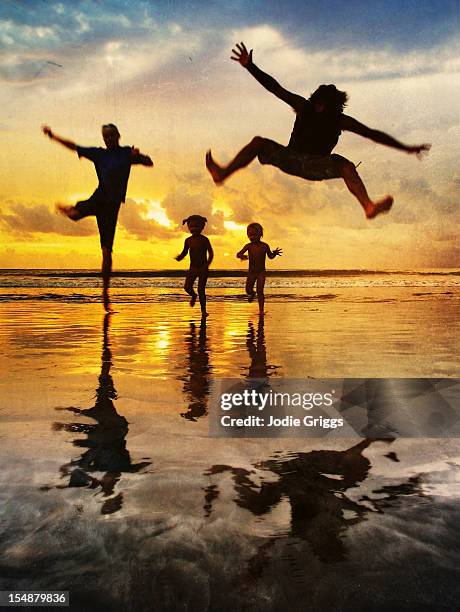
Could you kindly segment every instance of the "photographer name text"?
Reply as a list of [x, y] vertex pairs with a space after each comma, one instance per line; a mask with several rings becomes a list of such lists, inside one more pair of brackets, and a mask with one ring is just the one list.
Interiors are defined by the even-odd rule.
[[[240, 393], [223, 393], [220, 397], [220, 409], [225, 412], [235, 409], [261, 412], [265, 410], [268, 414], [272, 410], [287, 409], [293, 408], [296, 412], [299, 408], [307, 411], [314, 409], [328, 408], [332, 407], [335, 401], [335, 391], [322, 393], [318, 392], [296, 393], [278, 392], [270, 391], [261, 393], [254, 389], [250, 390], [246, 389]], [[304, 427], [311, 428], [334, 429], [344, 426], [344, 420], [340, 418], [327, 418], [323, 416], [313, 416], [309, 414], [304, 416], [294, 415], [267, 414], [267, 417], [259, 414], [233, 415], [225, 414], [220, 416], [220, 425], [225, 428], [300, 428]]]

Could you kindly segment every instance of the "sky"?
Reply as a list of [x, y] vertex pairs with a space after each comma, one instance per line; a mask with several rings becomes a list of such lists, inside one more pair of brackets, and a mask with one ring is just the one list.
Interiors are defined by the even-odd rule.
[[[247, 242], [246, 225], [253, 221], [261, 222], [268, 245], [283, 248], [284, 256], [269, 263], [274, 268], [349, 268], [376, 269], [459, 268], [460, 172], [458, 167], [460, 132], [460, 2], [452, 0], [318, 1], [125, 1], [3, 1], [0, 8], [0, 130], [4, 149], [0, 159], [0, 268], [97, 268], [101, 262], [95, 219], [74, 223], [54, 213], [57, 201], [70, 204], [90, 196], [97, 184], [93, 164], [43, 137], [39, 128], [46, 123], [58, 134], [85, 146], [103, 146], [99, 126], [112, 121], [120, 128], [121, 144], [135, 145], [154, 159], [154, 168], [133, 166], [126, 201], [121, 210], [114, 249], [116, 269], [185, 267], [174, 260], [187, 235], [180, 222], [191, 213], [203, 214], [209, 220], [205, 231], [215, 248], [215, 268], [243, 268], [234, 255]], [[392, 194], [396, 200], [391, 213], [369, 222], [341, 179], [316, 183], [285, 175], [274, 167], [253, 164], [216, 188], [206, 170], [203, 157], [208, 149], [224, 164], [254, 136], [261, 135], [287, 145], [294, 119], [292, 110], [265, 90], [229, 56], [237, 40], [254, 49], [254, 62], [288, 89], [307, 97], [322, 83], [333, 83], [350, 94], [346, 112], [371, 128], [381, 129], [407, 144], [433, 143], [429, 156], [422, 160], [344, 132], [335, 151], [355, 162], [372, 198]]]

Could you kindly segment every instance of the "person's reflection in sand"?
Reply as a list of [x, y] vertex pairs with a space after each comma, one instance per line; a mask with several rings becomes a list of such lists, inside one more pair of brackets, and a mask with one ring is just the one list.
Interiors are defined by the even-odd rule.
[[[241, 378], [232, 385], [231, 390], [232, 393], [256, 392], [257, 394], [266, 395], [272, 390], [270, 379], [281, 366], [272, 365], [267, 362], [267, 352], [264, 329], [264, 317], [259, 315], [257, 330], [252, 320], [249, 320], [246, 335], [246, 346], [249, 357], [249, 365], [245, 365], [240, 368]], [[245, 418], [254, 414], [254, 408], [243, 403], [232, 408], [232, 417], [239, 418]], [[244, 428], [241, 428], [239, 433], [243, 435]], [[248, 427], [248, 434], [251, 435], [251, 429]]]
[[252, 379], [268, 379], [281, 366], [271, 365], [267, 363], [267, 353], [264, 329], [264, 317], [259, 317], [257, 329], [256, 331], [253, 321], [249, 321], [246, 339], [246, 345], [250, 359], [250, 364], [248, 370], [247, 378]]
[[187, 412], [180, 414], [184, 418], [192, 421], [196, 421], [201, 417], [207, 414], [207, 406], [210, 387], [210, 377], [212, 369], [210, 362], [207, 336], [206, 319], [202, 318], [198, 333], [196, 324], [190, 321], [190, 332], [186, 339], [188, 354], [188, 365], [186, 377], [180, 377], [184, 382], [183, 391], [186, 396], [189, 403]]
[[[294, 537], [307, 542], [316, 556], [323, 562], [332, 563], [344, 560], [347, 555], [342, 537], [347, 528], [363, 520], [367, 513], [374, 511], [367, 505], [355, 502], [345, 494], [347, 490], [357, 486], [367, 478], [371, 466], [370, 461], [361, 453], [374, 441], [367, 439], [344, 451], [323, 450], [306, 453], [294, 453], [260, 462], [255, 468], [269, 471], [278, 476], [278, 480], [274, 482], [262, 482], [259, 488], [250, 477], [254, 472], [225, 465], [215, 465], [205, 474], [209, 476], [230, 472], [233, 478], [237, 495], [235, 501], [240, 507], [248, 510], [257, 516], [265, 515], [284, 500], [289, 500], [291, 513], [289, 532], [281, 535]], [[212, 514], [213, 504], [219, 493], [214, 481], [205, 491], [204, 515], [208, 517]]]
[[[268, 393], [271, 388], [269, 380], [281, 366], [272, 365], [267, 363], [267, 352], [264, 329], [264, 317], [259, 315], [257, 329], [252, 321], [248, 321], [248, 327], [246, 335], [246, 346], [250, 360], [249, 365], [243, 368], [244, 376], [244, 381], [241, 382], [241, 392], [245, 389], [254, 390], [258, 393]], [[233, 416], [243, 418], [249, 415], [246, 405], [239, 408], [235, 408], [232, 413]]]
[[[84, 409], [69, 407], [63, 409], [92, 419], [97, 424], [77, 423], [55, 423], [53, 427], [56, 431], [62, 430], [86, 434], [86, 439], [75, 439], [73, 445], [87, 449], [80, 457], [61, 467], [61, 473], [65, 476], [70, 475], [69, 487], [79, 487], [100, 488], [106, 499], [101, 508], [101, 514], [110, 514], [120, 509], [123, 502], [123, 493], [115, 494], [115, 487], [120, 478], [122, 472], [137, 472], [148, 466], [151, 462], [132, 463], [125, 439], [128, 432], [128, 423], [125, 417], [118, 414], [113, 402], [118, 397], [110, 371], [112, 364], [112, 354], [110, 346], [109, 331], [111, 314], [105, 314], [103, 326], [103, 344], [99, 382], [96, 392], [96, 403], [92, 408]], [[91, 476], [90, 472], [106, 472], [100, 479]]]

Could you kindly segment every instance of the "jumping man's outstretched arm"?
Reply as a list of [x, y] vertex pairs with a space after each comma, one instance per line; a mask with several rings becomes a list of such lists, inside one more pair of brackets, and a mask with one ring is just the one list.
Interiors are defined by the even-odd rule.
[[341, 123], [341, 129], [353, 132], [373, 141], [396, 149], [402, 150], [410, 154], [415, 154], [420, 158], [430, 150], [431, 146], [430, 144], [425, 144], [409, 146], [402, 143], [385, 133], [368, 127], [349, 116], [343, 115]]
[[232, 54], [231, 59], [240, 63], [243, 67], [247, 69], [258, 82], [269, 91], [292, 107], [297, 113], [305, 102], [304, 98], [285, 89], [272, 77], [261, 70], [253, 63], [252, 58], [253, 49], [248, 52], [243, 42], [236, 44], [236, 48], [232, 49]]
[[77, 145], [72, 141], [62, 138], [52, 132], [51, 127], [44, 125], [42, 128], [43, 133], [51, 139], [61, 144], [67, 148], [73, 151], [77, 150]]
[[138, 164], [150, 167], [154, 166], [153, 162], [149, 156], [140, 153], [138, 148], [133, 147], [131, 151], [131, 163], [134, 164]]

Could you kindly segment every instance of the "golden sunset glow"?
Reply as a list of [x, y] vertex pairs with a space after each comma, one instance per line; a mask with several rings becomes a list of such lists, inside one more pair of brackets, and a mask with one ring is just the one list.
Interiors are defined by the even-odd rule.
[[[242, 19], [220, 24], [220, 29], [205, 27], [210, 14], [203, 13], [201, 23], [189, 21], [189, 12], [165, 10], [161, 16], [127, 9], [125, 16], [110, 11], [109, 3], [84, 14], [71, 4], [60, 3], [43, 8], [43, 23], [32, 28], [11, 19], [0, 20], [0, 35], [4, 43], [2, 52], [0, 125], [4, 152], [0, 164], [2, 183], [0, 226], [0, 267], [99, 267], [98, 238], [94, 218], [75, 224], [54, 214], [55, 202], [73, 203], [89, 197], [98, 183], [92, 164], [41, 135], [40, 125], [48, 124], [59, 134], [87, 147], [101, 145], [100, 126], [109, 121], [118, 125], [122, 144], [134, 145], [154, 159], [155, 168], [132, 167], [126, 205], [122, 206], [115, 244], [116, 268], [181, 268], [173, 259], [186, 237], [181, 220], [193, 212], [205, 215], [209, 221], [205, 232], [215, 247], [214, 268], [240, 268], [242, 264], [232, 257], [245, 241], [245, 226], [253, 220], [263, 224], [267, 243], [283, 247], [284, 255], [272, 265], [284, 268], [366, 268], [455, 267], [459, 254], [457, 240], [459, 183], [457, 165], [460, 126], [456, 103], [460, 95], [458, 41], [452, 31], [424, 46], [414, 39], [413, 46], [374, 44], [371, 39], [339, 47], [308, 42], [308, 37], [288, 36], [288, 28], [262, 15], [250, 25]], [[384, 130], [407, 143], [433, 142], [431, 154], [422, 161], [348, 133], [343, 134], [335, 151], [360, 164], [359, 170], [373, 198], [392, 192], [396, 203], [390, 215], [369, 222], [340, 179], [315, 183], [288, 176], [273, 167], [254, 164], [229, 179], [223, 187], [215, 187], [204, 165], [205, 151], [211, 148], [218, 161], [226, 162], [256, 134], [287, 143], [294, 119], [291, 109], [264, 90], [245, 70], [228, 58], [235, 40], [245, 40], [254, 50], [254, 61], [291, 90], [307, 96], [322, 82], [333, 82], [350, 94], [347, 112], [369, 126]]]

